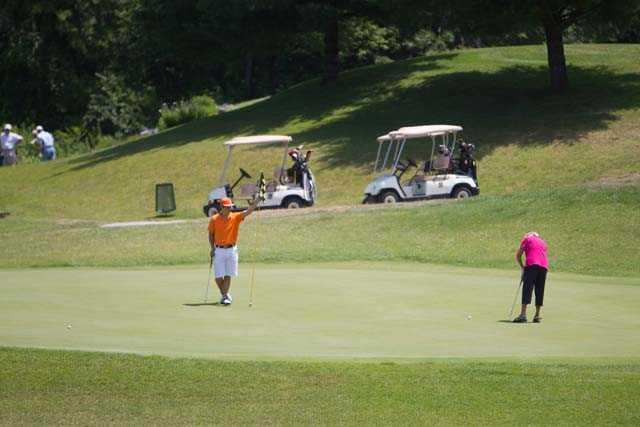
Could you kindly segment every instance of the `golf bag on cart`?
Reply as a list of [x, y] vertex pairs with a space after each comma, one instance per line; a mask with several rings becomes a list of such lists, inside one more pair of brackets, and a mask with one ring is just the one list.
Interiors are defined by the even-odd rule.
[[311, 156], [312, 150], [307, 151], [306, 155], [302, 156], [301, 150], [302, 146], [291, 150], [288, 153], [288, 154], [294, 162], [292, 166], [286, 170], [286, 175], [289, 182], [303, 186], [304, 182], [305, 175], [308, 174], [308, 162]]
[[475, 149], [475, 145], [471, 143], [467, 143], [463, 141], [459, 141], [459, 147], [460, 157], [457, 163], [457, 171], [456, 172], [473, 178], [477, 185], [477, 167], [474, 156]]

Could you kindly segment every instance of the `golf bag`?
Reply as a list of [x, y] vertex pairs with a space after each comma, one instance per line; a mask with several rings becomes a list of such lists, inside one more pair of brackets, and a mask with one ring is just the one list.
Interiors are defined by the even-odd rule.
[[459, 143], [459, 147], [460, 157], [457, 163], [457, 170], [456, 172], [461, 174], [466, 175], [472, 178], [477, 182], [477, 168], [474, 156], [475, 148], [475, 144], [468, 143], [461, 141]]
[[303, 156], [299, 148], [296, 148], [289, 151], [288, 154], [294, 162], [292, 166], [286, 170], [286, 175], [289, 182], [297, 184], [303, 187], [305, 175], [308, 175], [308, 161], [312, 152], [311, 150], [307, 151], [306, 155]]

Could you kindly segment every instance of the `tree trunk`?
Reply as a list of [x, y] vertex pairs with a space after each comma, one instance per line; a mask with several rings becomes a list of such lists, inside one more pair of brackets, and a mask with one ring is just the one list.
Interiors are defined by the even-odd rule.
[[253, 75], [254, 63], [252, 54], [247, 54], [245, 58], [245, 87], [246, 95], [247, 99], [253, 99], [254, 95], [254, 82]]
[[339, 57], [338, 34], [338, 13], [336, 9], [332, 8], [325, 30], [324, 38], [325, 48], [325, 71], [324, 82], [331, 82], [337, 79], [339, 71]]
[[275, 55], [271, 55], [268, 59], [268, 66], [270, 75], [270, 79], [271, 93], [276, 93], [280, 86], [280, 80], [278, 62], [278, 57]]
[[550, 79], [552, 91], [558, 93], [565, 91], [569, 86], [564, 49], [563, 34], [563, 29], [561, 25], [555, 22], [547, 21], [544, 24], [547, 48]]

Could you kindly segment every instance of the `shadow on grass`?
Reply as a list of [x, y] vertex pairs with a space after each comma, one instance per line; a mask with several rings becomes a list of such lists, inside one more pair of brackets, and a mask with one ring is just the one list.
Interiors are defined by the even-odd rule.
[[220, 306], [222, 305], [218, 302], [212, 302], [210, 303], [186, 303], [182, 304], [183, 306], [192, 307], [211, 306]]
[[[465, 130], [465, 140], [476, 143], [478, 160], [487, 155], [500, 146], [515, 144], [522, 146], [547, 144], [552, 142], [573, 143], [589, 132], [607, 129], [618, 117], [610, 111], [640, 108], [640, 74], [615, 74], [604, 68], [570, 68], [570, 75], [574, 84], [567, 93], [560, 95], [550, 94], [546, 88], [547, 69], [543, 67], [510, 67], [495, 73], [469, 72], [455, 72], [426, 78], [419, 86], [396, 91], [392, 98], [358, 110], [343, 119], [296, 135], [300, 141], [319, 141], [329, 167], [372, 165], [377, 148], [376, 137], [394, 129], [404, 126], [441, 123], [462, 125]], [[407, 144], [406, 155], [424, 155], [424, 144]]]
[[457, 54], [443, 54], [412, 62], [392, 64], [386, 67], [373, 67], [367, 72], [347, 73], [336, 83], [323, 85], [317, 80], [302, 84], [290, 90], [274, 96], [268, 100], [245, 108], [177, 127], [146, 138], [114, 146], [70, 160], [73, 167], [55, 175], [61, 175], [125, 157], [160, 149], [175, 148], [207, 139], [217, 139], [219, 143], [234, 136], [268, 133], [293, 121], [319, 120], [346, 105], [355, 104], [360, 108], [368, 104], [368, 99], [375, 96], [389, 85], [398, 83], [414, 72], [433, 71], [441, 67], [436, 62], [453, 58]]
[[[458, 53], [425, 57], [381, 66], [376, 66], [345, 73], [334, 83], [324, 85], [317, 81], [307, 82], [250, 107], [176, 128], [145, 139], [116, 146], [72, 160], [74, 171], [147, 151], [178, 147], [210, 138], [217, 139], [216, 143], [236, 135], [271, 133], [287, 133], [294, 136], [296, 143], [304, 143], [308, 148], [319, 149], [327, 167], [354, 166], [369, 167], [374, 159], [377, 147], [375, 137], [403, 126], [442, 123], [462, 125], [465, 129], [465, 139], [478, 145], [477, 157], [481, 158], [501, 146], [511, 144], [546, 144], [551, 142], [570, 143], [589, 132], [605, 129], [618, 118], [612, 111], [640, 108], [640, 75], [631, 73], [616, 73], [605, 67], [569, 67], [570, 90], [561, 95], [551, 94], [547, 88], [548, 70], [543, 66], [511, 66], [492, 72], [469, 71], [447, 72]], [[419, 152], [424, 152], [423, 144], [414, 144]]]

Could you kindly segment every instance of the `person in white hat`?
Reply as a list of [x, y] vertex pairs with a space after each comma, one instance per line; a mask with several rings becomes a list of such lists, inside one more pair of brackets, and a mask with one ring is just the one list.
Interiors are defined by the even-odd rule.
[[0, 147], [2, 152], [3, 160], [3, 165], [15, 165], [17, 161], [16, 146], [23, 141], [23, 137], [15, 133], [11, 132], [12, 128], [11, 124], [5, 124], [3, 128], [2, 134], [0, 136]]
[[42, 126], [38, 125], [33, 132], [35, 139], [31, 142], [37, 143], [40, 148], [42, 156], [42, 161], [56, 160], [56, 152], [54, 144], [55, 140], [52, 134], [44, 130]]

